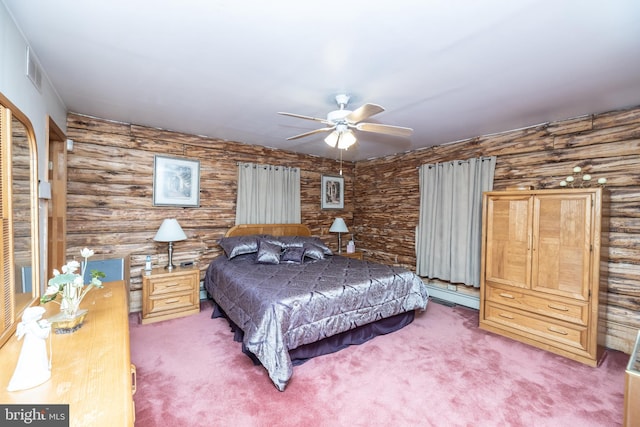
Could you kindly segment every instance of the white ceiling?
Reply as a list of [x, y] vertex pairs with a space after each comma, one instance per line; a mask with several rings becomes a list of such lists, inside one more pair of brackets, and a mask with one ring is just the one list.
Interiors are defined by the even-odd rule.
[[366, 159], [576, 116], [640, 105], [640, 0], [486, 0], [306, 1], [284, 0], [258, 1], [236, 0], [2, 0], [24, 33], [49, 79], [70, 111], [108, 119], [334, 158], [338, 155], [323, 142], [324, 133], [288, 142], [288, 137], [321, 127], [321, 123], [276, 114], [279, 110], [322, 118], [337, 107], [333, 98], [339, 93], [351, 94], [350, 110], [368, 102], [382, 105], [386, 110], [368, 121], [414, 128], [415, 133], [407, 139], [357, 132], [359, 142], [345, 153], [344, 159]]

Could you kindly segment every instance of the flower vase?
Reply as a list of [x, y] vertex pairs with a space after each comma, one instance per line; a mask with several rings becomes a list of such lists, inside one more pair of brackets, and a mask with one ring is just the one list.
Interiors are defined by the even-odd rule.
[[79, 303], [76, 303], [63, 299], [61, 306], [61, 312], [53, 316], [49, 319], [56, 334], [65, 334], [72, 333], [79, 329], [83, 324], [88, 310], [84, 309], [78, 309]]
[[94, 254], [92, 250], [85, 248], [80, 252], [85, 261], [79, 274], [77, 272], [81, 265], [78, 261], [74, 260], [68, 262], [62, 268], [62, 273], [54, 268], [54, 277], [49, 280], [47, 290], [40, 298], [40, 303], [46, 303], [55, 300], [60, 295], [60, 306], [61, 312], [49, 319], [48, 319], [57, 334], [73, 333], [82, 326], [87, 313], [86, 309], [79, 310], [79, 305], [87, 293], [94, 287], [103, 288], [101, 278], [105, 277], [105, 273], [95, 270], [91, 270], [91, 280], [89, 284], [84, 284], [85, 272], [88, 258]]

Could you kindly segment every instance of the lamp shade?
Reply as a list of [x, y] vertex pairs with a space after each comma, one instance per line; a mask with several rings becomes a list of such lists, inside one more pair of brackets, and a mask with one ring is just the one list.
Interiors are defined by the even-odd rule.
[[337, 218], [335, 218], [335, 219], [331, 226], [329, 230], [330, 232], [347, 233], [348, 229], [343, 219], [339, 217]]
[[187, 239], [187, 237], [176, 219], [172, 218], [170, 219], [165, 219], [158, 230], [154, 238], [155, 241], [164, 242], [172, 242], [179, 241]]

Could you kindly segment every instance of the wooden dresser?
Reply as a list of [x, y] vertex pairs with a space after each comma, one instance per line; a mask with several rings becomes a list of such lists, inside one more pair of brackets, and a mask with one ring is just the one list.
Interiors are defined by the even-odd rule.
[[601, 228], [603, 212], [603, 189], [589, 189], [538, 190], [486, 192], [483, 198], [483, 224], [480, 303], [480, 328], [518, 340], [592, 366], [598, 365], [602, 350], [602, 340], [598, 328], [600, 298], [599, 285], [606, 280], [601, 275]]
[[[51, 334], [53, 353], [51, 378], [45, 383], [27, 390], [12, 392], [6, 390], [16, 365], [22, 345], [15, 335], [0, 349], [0, 401], [4, 404], [69, 404], [70, 425], [76, 427], [80, 426], [95, 427], [132, 426], [134, 422], [133, 394], [135, 390], [135, 370], [130, 361], [130, 353], [127, 291], [122, 281], [104, 283], [104, 288], [92, 289], [84, 299], [80, 307], [89, 310], [83, 326], [72, 334]], [[47, 309], [44, 319], [59, 312], [59, 304], [49, 303], [43, 306]]]

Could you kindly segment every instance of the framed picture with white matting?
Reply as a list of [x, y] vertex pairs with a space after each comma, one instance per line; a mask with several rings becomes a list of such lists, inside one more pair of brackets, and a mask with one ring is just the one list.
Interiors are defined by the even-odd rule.
[[167, 157], [156, 155], [154, 159], [153, 190], [153, 206], [166, 206], [199, 207], [199, 189], [200, 165], [199, 161], [180, 158]]
[[321, 202], [321, 209], [344, 209], [344, 178], [340, 176], [334, 176], [322, 175]]

